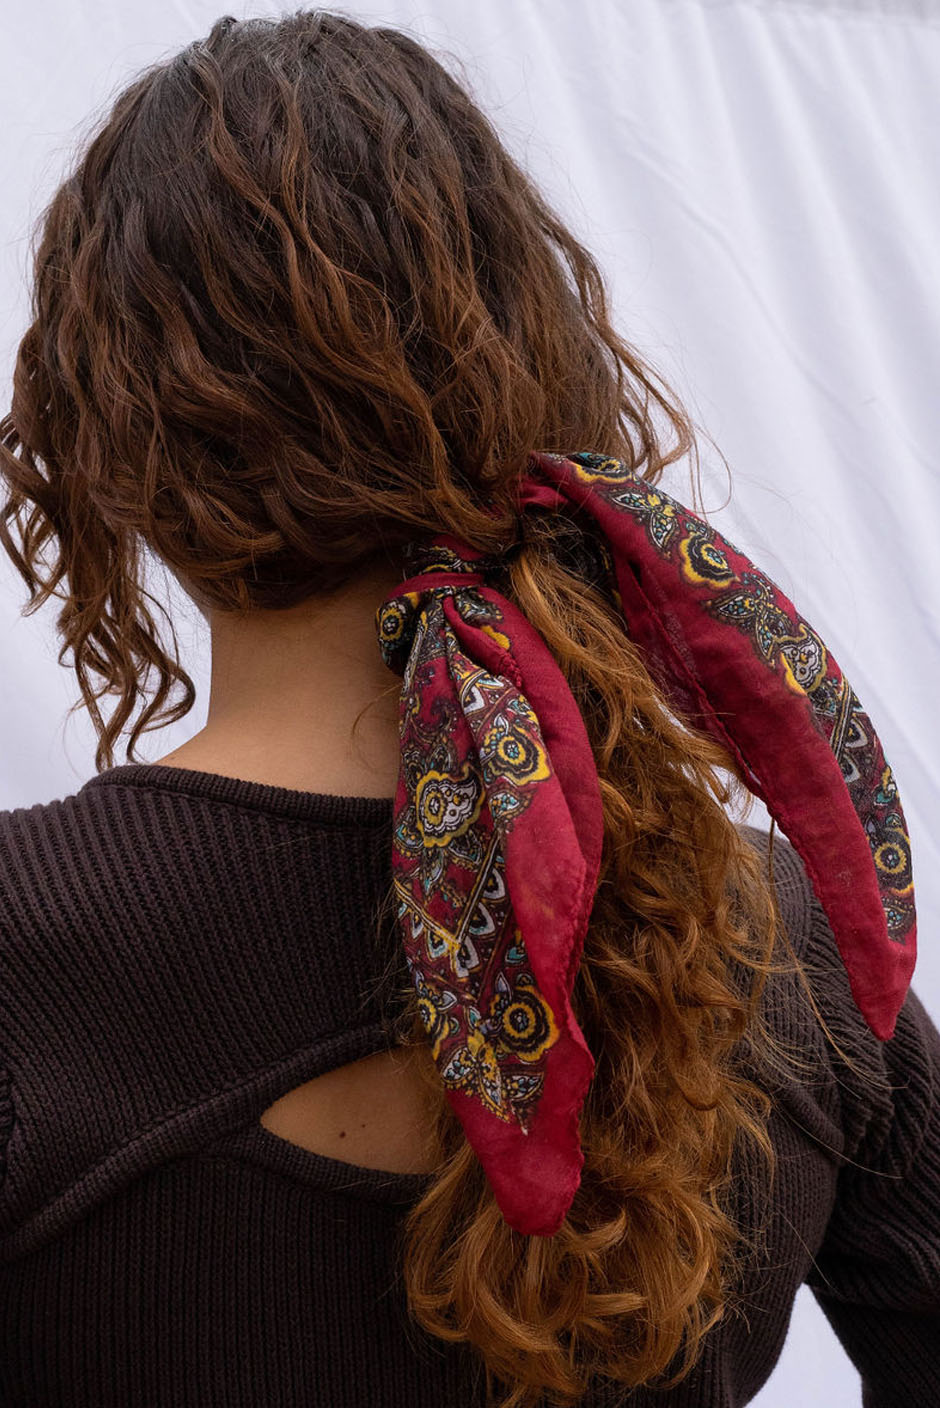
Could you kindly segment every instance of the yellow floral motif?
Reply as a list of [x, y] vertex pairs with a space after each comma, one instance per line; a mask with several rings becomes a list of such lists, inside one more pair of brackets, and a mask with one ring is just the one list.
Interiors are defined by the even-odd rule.
[[431, 769], [420, 778], [415, 791], [416, 822], [426, 846], [447, 846], [454, 837], [464, 834], [479, 817], [485, 794], [477, 775], [467, 763], [459, 777]]
[[413, 610], [419, 602], [419, 592], [410, 591], [401, 594], [401, 596], [380, 606], [376, 612], [376, 621], [381, 645], [391, 645], [402, 639], [408, 620], [409, 613], [402, 607], [401, 602], [407, 601]]
[[378, 620], [382, 642], [391, 643], [401, 639], [405, 625], [405, 614], [396, 604], [391, 603], [383, 607], [379, 607]]
[[[898, 833], [899, 840], [889, 840], [878, 846], [874, 853], [875, 862], [879, 871], [889, 876], [903, 876], [910, 864], [910, 843], [908, 834], [903, 830]], [[913, 879], [909, 876], [907, 884], [902, 887], [892, 886], [892, 893], [900, 897], [913, 894]]]
[[497, 716], [482, 739], [481, 754], [487, 764], [495, 760], [497, 773], [507, 772], [514, 783], [529, 783], [552, 776], [546, 753], [537, 740], [537, 721], [531, 709], [519, 696], [516, 701], [517, 711], [524, 714], [531, 731], [513, 727], [504, 714]]
[[557, 1041], [559, 1033], [551, 1008], [535, 987], [528, 989], [520, 986], [516, 996], [504, 1008], [500, 1017], [502, 1032], [509, 1039], [506, 1044], [520, 1060], [531, 1063], [539, 1060]]
[[906, 858], [902, 853], [899, 847], [892, 841], [888, 841], [879, 846], [875, 853], [875, 859], [879, 869], [889, 874], [901, 872], [906, 868]]

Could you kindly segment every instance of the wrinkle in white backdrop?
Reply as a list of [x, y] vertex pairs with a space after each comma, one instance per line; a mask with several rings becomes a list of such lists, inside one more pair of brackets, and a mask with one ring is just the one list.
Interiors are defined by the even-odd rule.
[[[577, 6], [543, 0], [436, 0], [424, 6], [391, 0], [380, 9], [352, 4], [341, 10], [361, 20], [401, 27], [464, 61], [466, 78], [505, 139], [608, 274], [617, 328], [666, 378], [727, 458], [732, 482], [707, 439], [699, 438], [708, 520], [773, 577], [825, 639], [876, 725], [898, 782], [912, 841], [920, 942], [913, 987], [940, 1023], [940, 847], [936, 827], [940, 774], [935, 728], [940, 684], [940, 596], [934, 554], [940, 520], [940, 255], [940, 10], [934, 0], [597, 0]], [[28, 323], [28, 243], [33, 221], [64, 172], [72, 150], [137, 70], [203, 35], [219, 15], [275, 15], [279, 6], [226, 7], [192, 0], [158, 8], [137, 0], [47, 0], [7, 13], [0, 160], [0, 371], [7, 410], [15, 344]], [[73, 674], [56, 663], [55, 600], [29, 619], [19, 615], [26, 588], [0, 554], [0, 608], [7, 666], [0, 677], [0, 807], [26, 806], [71, 793], [94, 771], [94, 733], [83, 711], [65, 725], [65, 711], [78, 695]], [[858, 1377], [805, 1287], [777, 1371], [753, 1403], [762, 1408], [859, 1404]], [[150, 586], [167, 604], [200, 699], [187, 720], [143, 737], [143, 759], [168, 752], [204, 723], [209, 671], [207, 628], [172, 581], [161, 573]], [[691, 505], [690, 464], [687, 460], [667, 470], [662, 487]]]

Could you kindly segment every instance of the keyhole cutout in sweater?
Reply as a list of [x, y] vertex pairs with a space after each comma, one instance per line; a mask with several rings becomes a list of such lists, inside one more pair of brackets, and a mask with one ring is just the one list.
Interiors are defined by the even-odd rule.
[[418, 1075], [418, 1063], [428, 1064], [432, 1061], [428, 1047], [419, 1045], [383, 1051], [327, 1072], [285, 1093], [261, 1113], [260, 1122], [269, 1132], [308, 1151], [367, 1168], [396, 1173], [424, 1173], [433, 1171], [434, 1164], [426, 1088]]

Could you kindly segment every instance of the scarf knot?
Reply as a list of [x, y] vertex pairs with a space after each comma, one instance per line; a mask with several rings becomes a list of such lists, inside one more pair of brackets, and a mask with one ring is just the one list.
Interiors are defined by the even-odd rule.
[[382, 657], [386, 665], [400, 676], [405, 676], [417, 634], [426, 630], [432, 616], [437, 622], [443, 597], [452, 597], [457, 611], [464, 620], [480, 626], [495, 622], [499, 615], [479, 592], [491, 573], [504, 564], [503, 553], [481, 554], [453, 535], [438, 534], [428, 540], [415, 540], [406, 545], [404, 553], [408, 575], [394, 596], [386, 599], [376, 611], [376, 625]]

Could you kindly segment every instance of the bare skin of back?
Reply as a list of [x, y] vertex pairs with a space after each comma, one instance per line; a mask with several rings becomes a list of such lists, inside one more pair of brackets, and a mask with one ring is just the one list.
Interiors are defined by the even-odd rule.
[[415, 1068], [429, 1060], [427, 1047], [402, 1047], [376, 1054], [328, 1072], [286, 1093], [263, 1112], [259, 1120], [267, 1130], [305, 1149], [369, 1168], [408, 1173], [428, 1172], [433, 1168], [422, 1095]]
[[[416, 1067], [433, 1065], [427, 1046], [408, 1046], [380, 1052], [330, 1071], [284, 1093], [260, 1114], [260, 1123], [270, 1132], [305, 1149], [368, 1168], [407, 1173], [428, 1172], [434, 1167], [429, 1141], [425, 1090]], [[280, 766], [240, 747], [238, 767], [232, 765], [233, 750], [218, 747], [199, 737], [153, 762], [203, 771], [304, 791], [331, 792], [342, 795], [367, 795], [367, 784], [375, 796], [394, 795], [394, 782], [384, 775], [387, 793], [382, 792], [383, 774], [373, 770], [366, 778], [356, 773], [317, 769], [309, 763], [301, 770], [294, 761]], [[397, 745], [392, 764], [397, 771]]]
[[[285, 612], [262, 613], [251, 623], [212, 613], [212, 688], [207, 725], [180, 747], [151, 761], [304, 791], [353, 796], [392, 797], [395, 793], [399, 769], [398, 680], [382, 663], [375, 638], [373, 618], [377, 600], [401, 577], [386, 570], [365, 579], [327, 609], [312, 603]], [[422, 1045], [381, 1052], [330, 1071], [284, 1093], [260, 1114], [260, 1123], [270, 1132], [305, 1149], [364, 1167], [407, 1173], [429, 1172], [434, 1166], [430, 1147], [426, 1089], [417, 1066], [433, 1067], [428, 1047]], [[353, 720], [363, 705], [377, 700], [358, 726], [355, 745], [349, 741]]]

